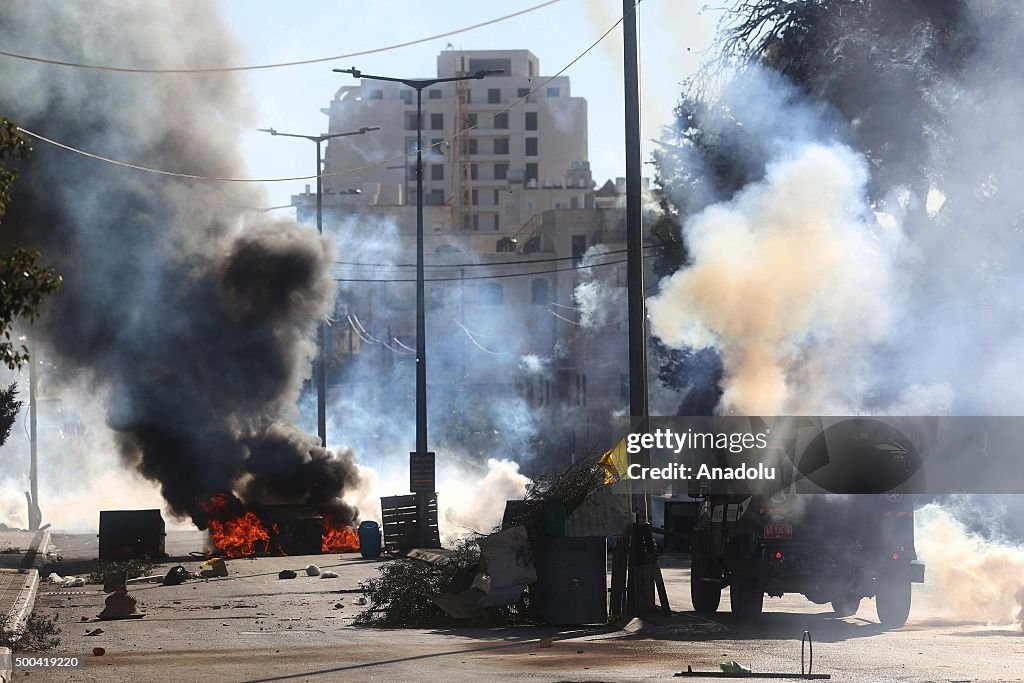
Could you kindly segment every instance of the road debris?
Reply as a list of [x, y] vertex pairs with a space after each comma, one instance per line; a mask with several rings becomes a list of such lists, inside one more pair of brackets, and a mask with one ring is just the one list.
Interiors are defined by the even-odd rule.
[[305, 567], [305, 571], [308, 576], [316, 576], [320, 575], [321, 571], [318, 565], [310, 564]]
[[177, 565], [171, 568], [164, 577], [162, 582], [164, 586], [170, 586], [179, 585], [193, 576], [181, 565]]
[[336, 572], [330, 571], [325, 571], [320, 574], [320, 579], [330, 579], [339, 578], [339, 576]]
[[85, 636], [96, 636], [100, 635], [104, 632], [102, 628], [97, 628], [92, 630], [85, 633]]
[[110, 620], [134, 618], [139, 618], [145, 616], [145, 613], [139, 611], [137, 607], [137, 601], [133, 596], [129, 595], [125, 587], [121, 587], [106, 598], [104, 610], [97, 617], [102, 620]]
[[203, 563], [205, 565], [209, 568], [203, 569], [199, 572], [201, 578], [211, 578], [226, 577], [229, 575], [226, 564], [223, 559], [224, 558], [213, 558]]
[[63, 577], [55, 573], [51, 573], [47, 578], [48, 582], [53, 585], [57, 585], [63, 588], [66, 587], [84, 587], [86, 583], [85, 578], [72, 576]]
[[94, 656], [103, 656], [106, 652], [105, 648], [101, 647], [97, 647], [93, 648], [92, 652]]
[[279, 572], [278, 577], [280, 579], [293, 579], [297, 577], [297, 573], [295, 571], [286, 569]]

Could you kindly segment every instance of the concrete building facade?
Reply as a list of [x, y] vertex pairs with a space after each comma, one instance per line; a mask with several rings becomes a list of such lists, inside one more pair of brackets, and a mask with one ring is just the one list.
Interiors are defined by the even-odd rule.
[[[461, 89], [449, 82], [424, 91], [424, 216], [427, 274], [427, 362], [431, 434], [470, 446], [478, 435], [480, 453], [520, 459], [519, 448], [533, 452], [540, 471], [610, 446], [610, 419], [629, 405], [625, 299], [625, 246], [621, 183], [608, 182], [597, 193], [587, 159], [586, 100], [572, 95], [568, 77], [543, 78], [537, 58], [526, 50], [448, 51], [439, 54], [436, 73], [441, 77], [501, 68], [505, 75], [470, 81]], [[395, 412], [400, 401], [411, 415], [415, 338], [414, 256], [415, 252], [415, 92], [398, 83], [364, 81], [340, 89], [325, 112], [330, 117], [329, 132], [379, 125], [379, 133], [330, 141], [327, 148], [323, 200], [326, 230], [334, 233], [342, 251], [338, 268], [339, 294], [329, 345], [334, 363], [329, 392], [351, 401], [337, 410], [342, 415]], [[600, 291], [605, 311], [595, 320], [577, 298], [577, 288], [586, 282]], [[315, 195], [308, 191], [293, 198], [301, 222], [315, 221]], [[531, 444], [519, 444], [510, 417], [522, 409], [529, 413]], [[343, 431], [350, 436], [368, 429], [361, 447], [368, 448], [381, 429], [351, 418]], [[596, 258], [587, 252], [599, 244], [610, 254]], [[459, 173], [471, 184], [459, 186]]]

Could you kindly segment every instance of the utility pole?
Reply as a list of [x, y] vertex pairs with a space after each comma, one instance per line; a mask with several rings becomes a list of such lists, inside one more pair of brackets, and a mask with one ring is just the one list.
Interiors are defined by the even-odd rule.
[[[285, 133], [280, 132], [272, 128], [257, 130], [276, 136], [299, 138], [314, 141], [316, 148], [316, 216], [318, 233], [323, 235], [322, 214], [322, 161], [321, 146], [324, 141], [335, 138], [363, 134], [372, 131], [379, 130], [379, 127], [363, 127], [358, 130], [340, 133], [317, 135], [308, 135]], [[322, 446], [327, 448], [326, 419], [326, 325], [325, 321], [321, 321], [318, 327], [317, 341], [318, 353], [314, 374], [317, 387], [317, 416], [318, 434]]]
[[37, 408], [38, 374], [36, 368], [37, 360], [34, 336], [30, 336], [29, 343], [29, 403], [30, 425], [30, 491], [27, 495], [29, 527], [30, 531], [37, 531], [41, 524], [41, 512], [38, 502], [38, 457]]
[[[648, 429], [648, 411], [647, 334], [643, 260], [640, 119], [637, 25], [635, 0], [623, 0], [624, 67], [626, 180], [627, 285], [631, 429]], [[626, 533], [629, 545], [628, 556], [627, 612], [637, 616], [655, 610], [655, 588], [659, 594], [662, 614], [671, 614], [659, 565], [649, 517], [646, 483], [637, 503], [639, 520], [632, 519]], [[642, 464], [649, 462], [649, 452], [639, 454]]]
[[408, 79], [365, 74], [354, 67], [347, 69], [333, 69], [337, 73], [347, 73], [358, 79], [366, 79], [401, 83], [416, 90], [417, 133], [416, 176], [417, 196], [416, 229], [416, 302], [417, 308], [416, 331], [416, 451], [410, 454], [410, 490], [416, 494], [417, 510], [418, 539], [420, 547], [431, 547], [439, 545], [439, 541], [433, 539], [427, 523], [429, 500], [436, 492], [434, 452], [428, 451], [427, 424], [425, 327], [425, 303], [423, 195], [422, 130], [423, 126], [422, 101], [422, 89], [441, 83], [476, 79], [481, 80], [487, 76], [501, 74], [504, 70], [479, 70], [471, 75], [429, 79]]

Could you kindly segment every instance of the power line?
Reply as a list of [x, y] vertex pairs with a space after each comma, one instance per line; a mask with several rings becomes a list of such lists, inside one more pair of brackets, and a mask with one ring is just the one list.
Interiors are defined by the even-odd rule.
[[[574, 260], [579, 260], [579, 256], [570, 256], [566, 257], [557, 257], [538, 259], [528, 259], [491, 263], [482, 263], [476, 262], [472, 263], [444, 264], [425, 264], [424, 267], [431, 268], [489, 267], [494, 266], [516, 265]], [[396, 268], [415, 267], [414, 263], [391, 264], [387, 263], [376, 263], [341, 261], [335, 261], [334, 264], [364, 267], [392, 267]], [[611, 250], [593, 256], [601, 256], [613, 254], [626, 253], [626, 248], [625, 249]], [[661, 245], [645, 245], [645, 249], [656, 248]]]
[[327, 62], [390, 51], [448, 37], [494, 24], [526, 14], [560, 2], [560, 0], [548, 0], [537, 5], [500, 17], [472, 25], [409, 41], [340, 55], [285, 62], [245, 66], [162, 69], [123, 67], [73, 62], [26, 55], [0, 50], [0, 56], [57, 66], [110, 72], [144, 74], [198, 74], [247, 71], [279, 68]]
[[[455, 277], [426, 278], [425, 282], [438, 282], [495, 279], [545, 274], [621, 264], [626, 263], [626, 259], [622, 259], [598, 264], [582, 265], [528, 272], [473, 276]], [[384, 278], [333, 278], [337, 282], [380, 282], [384, 283], [415, 282], [415, 278], [402, 278], [398, 279]], [[656, 257], [656, 255], [649, 255], [642, 258], [648, 259]]]
[[[20, 126], [16, 130], [33, 138], [64, 150], [89, 158], [125, 168], [166, 176], [192, 180], [247, 183], [291, 182], [344, 175], [385, 165], [414, 156], [416, 151], [403, 153], [381, 161], [352, 168], [311, 175], [277, 178], [243, 178], [208, 176], [163, 170], [114, 159], [65, 144]], [[525, 101], [561, 75], [592, 50], [610, 34], [624, 20], [620, 17], [616, 22], [588, 47], [555, 74], [544, 81], [537, 87], [510, 103], [508, 107], [495, 112], [482, 120], [488, 121], [493, 119]], [[479, 128], [479, 121], [477, 125], [464, 128], [450, 137], [440, 140], [424, 149], [429, 149], [452, 143], [455, 139], [466, 135], [471, 131]]]

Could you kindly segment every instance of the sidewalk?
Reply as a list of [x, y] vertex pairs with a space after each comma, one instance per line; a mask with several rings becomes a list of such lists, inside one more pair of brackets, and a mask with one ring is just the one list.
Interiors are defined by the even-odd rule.
[[[39, 584], [39, 570], [45, 560], [46, 552], [49, 544], [50, 532], [45, 530], [36, 532], [0, 531], [0, 614], [13, 617], [13, 625], [20, 625], [31, 614]], [[6, 648], [0, 648], [0, 683], [6, 683], [11, 680], [10, 653]]]

